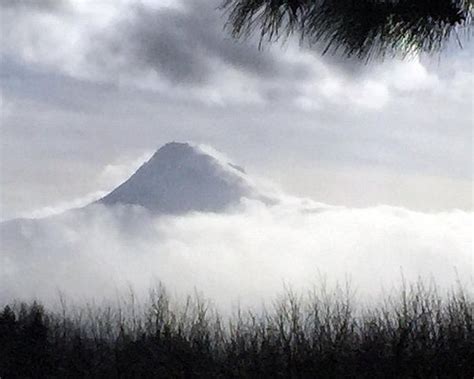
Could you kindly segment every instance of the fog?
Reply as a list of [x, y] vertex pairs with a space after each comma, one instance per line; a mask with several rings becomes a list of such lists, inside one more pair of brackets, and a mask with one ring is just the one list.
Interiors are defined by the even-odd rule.
[[182, 216], [151, 216], [143, 208], [118, 206], [114, 208], [95, 205], [42, 219], [17, 219], [0, 224], [0, 303], [12, 300], [36, 298], [46, 303], [57, 301], [60, 294], [79, 302], [113, 297], [131, 289], [139, 296], [145, 296], [151, 287], [161, 281], [173, 294], [183, 295], [198, 291], [222, 308], [238, 304], [255, 306], [270, 301], [287, 285], [299, 291], [318, 284], [323, 276], [330, 284], [350, 282], [351, 288], [361, 297], [373, 298], [400, 285], [402, 279], [412, 282], [421, 278], [435, 282], [440, 288], [449, 288], [459, 281], [465, 285], [472, 283], [472, 212], [456, 211], [438, 213], [420, 213], [401, 208], [382, 206], [360, 209], [328, 206], [307, 200], [284, 197], [279, 204], [271, 206], [243, 199], [240, 205], [221, 214], [193, 213]]

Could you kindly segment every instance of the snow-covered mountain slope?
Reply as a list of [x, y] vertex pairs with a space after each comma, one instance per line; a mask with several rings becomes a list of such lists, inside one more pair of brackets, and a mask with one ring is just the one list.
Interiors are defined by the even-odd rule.
[[171, 142], [163, 146], [126, 181], [97, 202], [107, 205], [121, 204], [140, 205], [153, 213], [182, 214], [190, 211], [219, 212], [239, 202], [242, 198], [257, 199], [265, 201], [265, 197], [251, 183], [241, 168], [207, 153], [200, 148], [186, 143]]

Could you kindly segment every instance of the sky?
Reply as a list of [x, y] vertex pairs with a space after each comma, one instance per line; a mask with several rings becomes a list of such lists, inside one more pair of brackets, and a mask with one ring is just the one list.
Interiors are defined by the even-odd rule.
[[119, 184], [158, 148], [168, 141], [188, 141], [210, 145], [228, 155], [251, 174], [272, 181], [289, 193], [325, 203], [353, 207], [375, 206], [381, 204], [406, 207], [418, 211], [472, 210], [473, 141], [472, 44], [466, 39], [463, 50], [453, 44], [442, 54], [375, 61], [367, 64], [337, 56], [321, 56], [318, 48], [302, 46], [292, 40], [259, 48], [256, 39], [236, 41], [224, 30], [225, 16], [218, 10], [216, 1], [92, 0], [3, 0], [0, 4], [0, 84], [1, 88], [0, 151], [0, 218], [4, 220], [85, 203]]

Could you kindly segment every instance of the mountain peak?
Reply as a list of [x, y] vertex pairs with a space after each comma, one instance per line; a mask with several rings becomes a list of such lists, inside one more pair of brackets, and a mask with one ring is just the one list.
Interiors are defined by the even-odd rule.
[[173, 141], [165, 144], [161, 147], [154, 153], [153, 157], [158, 156], [163, 156], [167, 155], [174, 156], [178, 158], [183, 155], [194, 153], [196, 153], [197, 148], [196, 148], [185, 142], [177, 142]]
[[201, 148], [188, 143], [170, 142], [158, 149], [149, 160], [142, 165], [129, 179], [99, 201], [105, 205], [124, 204], [139, 205], [154, 213], [179, 214], [191, 211], [206, 211], [217, 212], [238, 203], [242, 197], [251, 198], [261, 198], [246, 176], [245, 171], [239, 167], [205, 152]]

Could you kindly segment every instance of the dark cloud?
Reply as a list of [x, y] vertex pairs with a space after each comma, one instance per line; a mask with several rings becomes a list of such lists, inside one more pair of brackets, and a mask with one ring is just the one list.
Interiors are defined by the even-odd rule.
[[116, 25], [114, 29], [100, 44], [99, 54], [107, 53], [118, 59], [126, 59], [132, 70], [145, 70], [150, 69], [162, 75], [173, 83], [205, 83], [213, 75], [220, 65], [231, 67], [243, 72], [263, 78], [280, 77], [293, 77], [298, 80], [309, 75], [309, 70], [303, 64], [297, 64], [287, 67], [268, 49], [262, 51], [258, 49], [258, 44], [251, 41], [239, 41], [232, 39], [224, 29], [225, 18], [218, 9], [218, 1], [195, 2], [186, 1], [181, 8], [166, 8], [154, 9], [138, 6], [133, 9], [133, 18], [128, 14], [126, 19]]
[[68, 5], [68, 0], [2, 0], [0, 3], [0, 8], [22, 8], [38, 10], [44, 11], [55, 10], [61, 9]]
[[[115, 88], [112, 84], [106, 83], [97, 83], [89, 81], [82, 81], [72, 77], [56, 72], [52, 73], [40, 67], [33, 67], [22, 62], [0, 54], [0, 81], [3, 96], [11, 98], [22, 99], [35, 102], [41, 104], [45, 107], [52, 107], [58, 109], [66, 109], [78, 112], [99, 112], [104, 98], [114, 92]], [[33, 87], [30, 83], [34, 83]]]

